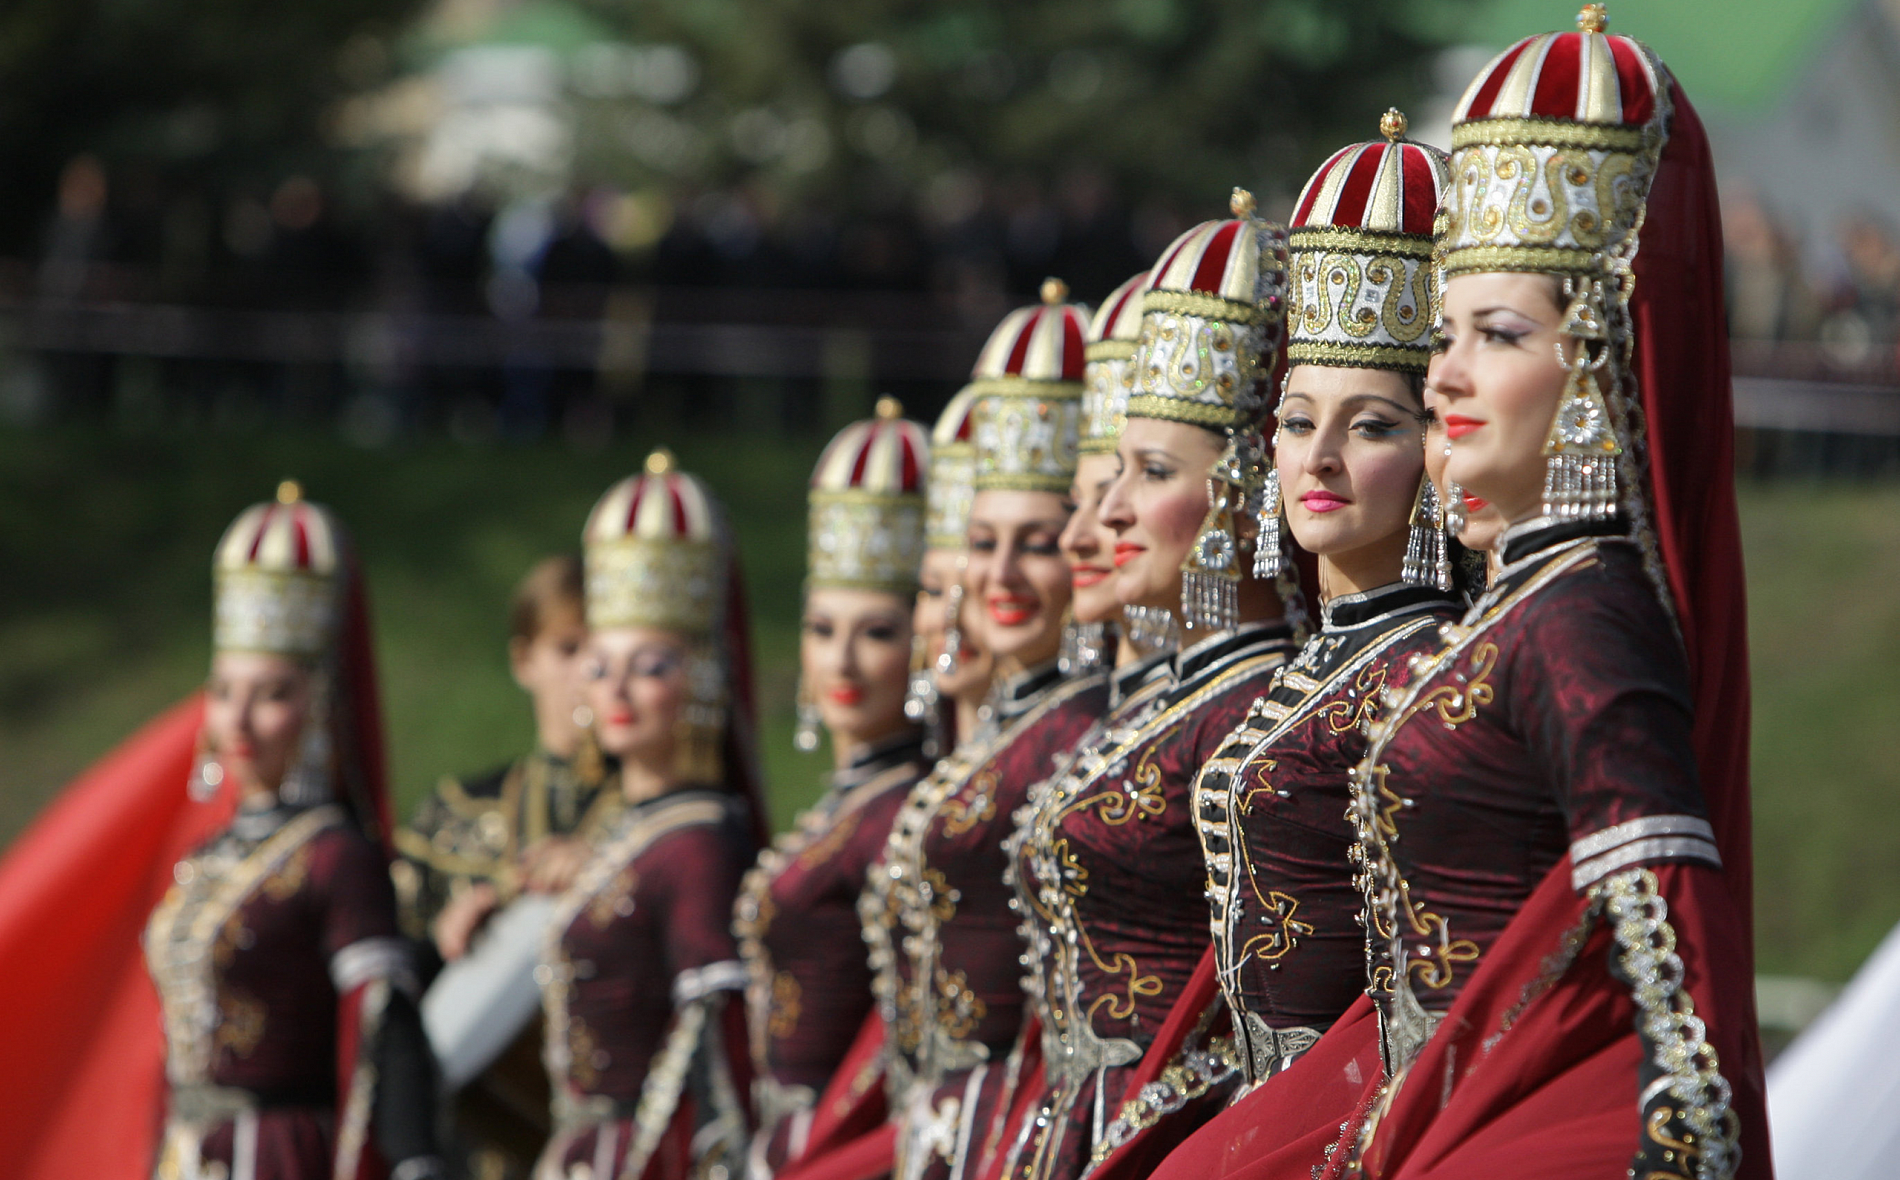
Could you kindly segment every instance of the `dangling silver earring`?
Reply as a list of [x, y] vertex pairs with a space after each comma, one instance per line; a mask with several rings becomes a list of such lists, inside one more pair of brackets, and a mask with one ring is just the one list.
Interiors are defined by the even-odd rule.
[[1450, 590], [1450, 575], [1446, 537], [1442, 530], [1443, 516], [1434, 484], [1427, 475], [1422, 479], [1411, 517], [1406, 550], [1402, 568], [1402, 580], [1412, 585], [1437, 587], [1440, 591]]
[[198, 755], [192, 772], [187, 781], [188, 796], [193, 802], [206, 803], [215, 796], [225, 777], [223, 766], [212, 753], [205, 752]]
[[1127, 641], [1141, 654], [1148, 655], [1178, 647], [1180, 638], [1180, 626], [1173, 613], [1165, 608], [1135, 605], [1123, 607]]
[[914, 635], [909, 677], [907, 683], [904, 711], [906, 718], [916, 724], [930, 725], [935, 723], [938, 698], [936, 683], [925, 657], [925, 642], [922, 635]]
[[1277, 579], [1283, 567], [1281, 528], [1282, 507], [1279, 475], [1276, 467], [1267, 473], [1258, 515], [1258, 535], [1255, 546], [1253, 576], [1257, 580]]
[[1101, 667], [1105, 659], [1106, 628], [1104, 623], [1080, 623], [1070, 619], [1065, 625], [1058, 657], [1058, 669], [1065, 676], [1089, 673]]
[[796, 704], [796, 724], [792, 742], [799, 752], [808, 754], [817, 750], [820, 742], [821, 715], [801, 677]]
[[322, 710], [314, 710], [308, 719], [297, 759], [280, 784], [277, 794], [282, 803], [295, 807], [312, 807], [331, 801], [331, 743]]
[[1565, 390], [1544, 447], [1547, 467], [1542, 509], [1546, 516], [1566, 520], [1602, 520], [1614, 516], [1618, 509], [1616, 461], [1623, 451], [1597, 374], [1608, 366], [1611, 353], [1603, 315], [1604, 293], [1601, 279], [1565, 279], [1564, 292], [1570, 299], [1562, 332], [1578, 343], [1574, 361], [1565, 356], [1562, 340], [1556, 345], [1558, 362], [1567, 372]]
[[959, 672], [962, 641], [960, 627], [960, 614], [964, 593], [964, 588], [960, 579], [949, 587], [946, 597], [946, 623], [943, 649], [935, 663], [935, 675], [940, 678], [951, 678]]

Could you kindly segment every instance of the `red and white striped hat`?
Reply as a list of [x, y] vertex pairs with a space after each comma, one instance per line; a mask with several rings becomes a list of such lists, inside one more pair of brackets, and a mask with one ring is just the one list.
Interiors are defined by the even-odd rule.
[[1578, 17], [1578, 30], [1527, 37], [1500, 54], [1478, 74], [1453, 113], [1452, 198], [1446, 202], [1447, 226], [1440, 243], [1447, 272], [1512, 271], [1573, 275], [1604, 271], [1603, 256], [1625, 249], [1637, 227], [1667, 131], [1671, 102], [1668, 70], [1648, 47], [1627, 36], [1607, 34], [1604, 5], [1589, 3]]
[[340, 611], [344, 537], [339, 524], [327, 509], [303, 500], [301, 486], [288, 479], [279, 486], [276, 500], [247, 507], [226, 530], [214, 553], [215, 610], [214, 647], [221, 651], [254, 651], [311, 657], [325, 653], [333, 642]]
[[1116, 449], [1134, 379], [1131, 362], [1135, 354], [1142, 318], [1142, 296], [1148, 286], [1152, 272], [1144, 271], [1121, 284], [1105, 299], [1091, 320], [1085, 351], [1086, 360], [1082, 406], [1082, 430], [1079, 448], [1081, 453], [1111, 453]]
[[1286, 242], [1284, 229], [1255, 217], [1253, 195], [1236, 188], [1230, 202], [1234, 219], [1205, 222], [1181, 235], [1162, 255], [1142, 300], [1144, 315], [1136, 361], [1135, 388], [1128, 401], [1127, 415], [1185, 422], [1220, 431], [1251, 428], [1263, 418], [1267, 407], [1266, 377], [1278, 358], [1284, 312]]
[[1392, 369], [1423, 374], [1428, 364], [1433, 300], [1432, 236], [1434, 221], [1448, 183], [1447, 156], [1436, 148], [1404, 140], [1408, 122], [1393, 108], [1381, 119], [1382, 140], [1351, 145], [1335, 153], [1313, 176], [1302, 191], [1288, 233], [1292, 261], [1287, 353], [1289, 362]]
[[677, 469], [672, 454], [662, 446], [649, 455], [643, 472], [618, 482], [598, 500], [584, 527], [587, 622], [594, 629], [650, 625], [702, 637], [712, 635], [724, 616], [729, 540], [724, 511], [701, 480]]
[[835, 586], [888, 591], [905, 595], [915, 593], [924, 544], [925, 483], [930, 451], [924, 426], [903, 418], [901, 402], [889, 396], [878, 399], [875, 417], [849, 425], [828, 444], [813, 473], [810, 494], [808, 569], [810, 586]]
[[974, 492], [975, 455], [973, 411], [979, 399], [976, 389], [967, 386], [953, 397], [931, 430], [926, 500], [927, 504], [925, 539], [927, 548], [961, 551], [967, 545], [967, 525]]
[[993, 332], [979, 356], [969, 387], [979, 395], [971, 427], [977, 451], [974, 480], [975, 490], [996, 489], [1067, 491], [1073, 478], [1080, 432], [1080, 402], [1090, 315], [1085, 305], [1067, 302], [1068, 286], [1054, 278], [1043, 281], [1040, 304], [1011, 311]]

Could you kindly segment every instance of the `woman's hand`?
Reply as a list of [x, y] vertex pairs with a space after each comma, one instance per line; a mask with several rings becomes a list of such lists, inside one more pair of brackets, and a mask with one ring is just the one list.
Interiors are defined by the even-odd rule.
[[493, 884], [481, 881], [453, 897], [436, 918], [432, 931], [439, 952], [444, 960], [452, 962], [466, 954], [473, 936], [494, 912], [499, 904], [499, 896]]
[[536, 841], [523, 851], [520, 861], [520, 869], [525, 888], [531, 892], [556, 893], [564, 891], [571, 885], [592, 855], [592, 846], [582, 838], [549, 836]]

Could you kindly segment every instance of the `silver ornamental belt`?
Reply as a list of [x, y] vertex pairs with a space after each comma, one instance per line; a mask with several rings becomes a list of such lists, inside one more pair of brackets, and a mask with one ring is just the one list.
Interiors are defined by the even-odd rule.
[[1290, 1066], [1321, 1038], [1320, 1030], [1304, 1026], [1277, 1028], [1268, 1026], [1258, 1014], [1248, 1011], [1243, 1020], [1247, 1052], [1242, 1056], [1248, 1072], [1247, 1081], [1250, 1086], [1257, 1085]]
[[205, 1084], [185, 1084], [171, 1087], [169, 1099], [169, 1114], [172, 1121], [207, 1128], [235, 1119], [238, 1115], [259, 1109], [260, 1103], [257, 1096], [246, 1090]]

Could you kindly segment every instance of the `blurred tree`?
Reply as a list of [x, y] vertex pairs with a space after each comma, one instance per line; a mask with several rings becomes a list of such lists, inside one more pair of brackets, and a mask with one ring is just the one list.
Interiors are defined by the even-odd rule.
[[198, 188], [248, 184], [266, 194], [292, 169], [324, 176], [343, 164], [326, 150], [321, 125], [337, 94], [378, 81], [387, 67], [386, 36], [411, 17], [422, 0], [11, 0], [0, 13], [0, 176], [0, 253], [30, 253], [46, 218], [62, 168], [82, 151], [101, 156], [114, 179], [129, 172], [134, 187], [170, 187], [166, 177], [185, 176]]
[[1023, 174], [1050, 186], [1079, 171], [1104, 171], [1133, 189], [1187, 202], [1195, 214], [1223, 210], [1229, 186], [1257, 185], [1268, 202], [1287, 203], [1308, 171], [1341, 142], [1373, 135], [1379, 112], [1415, 97], [1444, 12], [1425, 23], [1414, 0], [1039, 0], [652, 0], [633, 7], [616, 0], [585, 0], [596, 16], [638, 44], [682, 46], [702, 72], [691, 96], [672, 95], [597, 131], [599, 158], [624, 157], [622, 166], [692, 182], [754, 181], [782, 200], [823, 192], [864, 208], [906, 191], [956, 212], [960, 173]]

